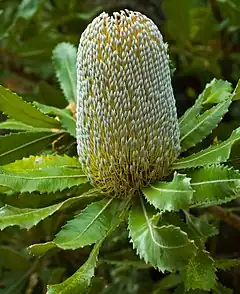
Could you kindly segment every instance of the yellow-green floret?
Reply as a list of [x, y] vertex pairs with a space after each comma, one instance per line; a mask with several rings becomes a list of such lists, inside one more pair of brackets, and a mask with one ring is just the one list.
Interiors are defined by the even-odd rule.
[[168, 171], [170, 165], [178, 155], [180, 150], [179, 137], [179, 129], [177, 119], [176, 109], [171, 82], [168, 54], [161, 34], [156, 25], [148, 18], [141, 13], [125, 10], [110, 16], [106, 13], [102, 13], [91, 22], [81, 36], [78, 50], [77, 61], [77, 142], [79, 159], [92, 184], [104, 191], [115, 196], [126, 196], [131, 195], [142, 186], [164, 177]]

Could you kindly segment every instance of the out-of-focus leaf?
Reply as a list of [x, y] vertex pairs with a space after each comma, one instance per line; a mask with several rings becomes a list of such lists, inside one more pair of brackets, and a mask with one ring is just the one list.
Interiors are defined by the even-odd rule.
[[0, 246], [0, 265], [12, 270], [27, 270], [30, 266], [31, 264], [29, 260], [22, 254], [10, 247], [1, 245], [3, 246]]
[[77, 51], [75, 47], [71, 44], [67, 43], [59, 43], [61, 44], [57, 45], [53, 52], [53, 56], [52, 57], [55, 68], [56, 73], [58, 80], [66, 98], [69, 102], [70, 103], [75, 103], [76, 101], [76, 59]]
[[36, 13], [43, 1], [41, 0], [22, 0], [21, 3], [18, 8], [16, 17], [20, 17], [25, 19], [28, 20], [32, 18], [35, 13]]
[[214, 288], [215, 284], [216, 277], [215, 272], [216, 270], [214, 266], [214, 262], [212, 258], [210, 256], [208, 252], [199, 250], [190, 260], [189, 263], [186, 268], [182, 271], [185, 287], [187, 290], [192, 289], [200, 289], [209, 291], [210, 290]]
[[87, 290], [90, 284], [90, 282], [93, 276], [94, 276], [94, 272], [97, 262], [98, 255], [100, 247], [101, 247], [102, 241], [98, 241], [100, 242], [96, 243], [92, 250], [88, 259], [73, 275], [60, 284], [52, 285], [48, 285], [47, 290], [47, 294], [82, 294], [87, 293]]
[[240, 259], [216, 259], [215, 261], [215, 265], [218, 269], [225, 270], [231, 269], [233, 267], [240, 267]]
[[61, 156], [48, 155], [49, 156], [32, 156], [14, 162], [4, 166], [0, 170], [0, 184], [13, 190], [13, 191], [28, 192], [38, 191], [41, 193], [50, 193], [58, 191], [88, 182], [87, 176], [82, 172], [79, 161], [75, 158], [72, 158], [65, 155]]
[[164, 290], [174, 288], [179, 284], [182, 282], [182, 277], [178, 274], [170, 274], [164, 277], [158, 282], [157, 281], [155, 288], [157, 289], [151, 294], [155, 294], [161, 293], [161, 290]]
[[39, 153], [51, 144], [55, 139], [59, 137], [59, 133], [54, 133], [49, 130], [49, 132], [35, 132], [35, 131], [19, 133], [15, 133], [13, 134], [0, 136], [0, 165], [6, 164], [18, 159]]
[[89, 19], [91, 19], [96, 15], [100, 13], [103, 9], [101, 6], [97, 6], [99, 7], [94, 7], [94, 8], [90, 10], [90, 9], [86, 12], [81, 12], [69, 13], [58, 18], [53, 19], [52, 21], [48, 23], [48, 25], [41, 30], [41, 33], [46, 32], [51, 29], [60, 25], [76, 19], [80, 20], [84, 20], [89, 21]]
[[208, 166], [201, 168], [189, 173], [192, 178], [191, 185], [194, 190], [193, 199], [193, 206], [203, 207], [225, 203], [230, 201], [239, 197], [240, 189], [240, 176], [239, 172], [227, 167], [223, 166], [215, 165], [217, 166]]
[[5, 88], [0, 85], [0, 110], [14, 119], [19, 121], [36, 127], [45, 128], [56, 129], [60, 127], [60, 123], [56, 120], [52, 118], [45, 115], [35, 108], [30, 104], [25, 102], [16, 94]]
[[216, 284], [213, 290], [212, 291], [213, 294], [234, 294], [232, 290], [222, 285], [221, 283], [217, 282], [216, 283]]
[[[170, 34], [172, 39], [182, 43], [185, 44], [188, 39], [189, 39], [190, 33], [190, 9], [192, 5], [192, 1], [190, 0], [182, 0], [179, 8], [179, 1], [177, 0], [168, 0], [163, 2], [164, 6], [164, 10], [168, 18], [167, 25], [167, 30], [169, 34]], [[181, 9], [181, 13], [179, 15], [179, 9]]]
[[60, 203], [46, 207], [42, 208], [35, 209], [25, 208], [19, 208], [8, 205], [3, 206], [0, 210], [0, 229], [2, 230], [7, 227], [13, 226], [15, 225], [24, 228], [29, 229], [37, 225], [41, 221], [50, 216], [56, 212], [70, 207], [77, 203], [85, 200], [86, 198], [93, 197], [92, 193], [87, 192], [77, 197], [70, 198]]
[[162, 271], [169, 270], [167, 271], [172, 271], [185, 267], [189, 259], [195, 252], [196, 248], [193, 242], [189, 240], [187, 234], [178, 227], [172, 225], [164, 226], [158, 226], [158, 223], [160, 216], [152, 214], [155, 212], [147, 208], [141, 197], [141, 203], [135, 203], [132, 208], [129, 216], [129, 220], [128, 224], [129, 228], [129, 232], [133, 245], [140, 257], [144, 259], [146, 263], [150, 263], [154, 267]]
[[156, 208], [164, 211], [167, 210], [167, 211], [185, 209], [189, 207], [191, 203], [191, 199], [193, 194], [193, 190], [190, 184], [191, 179], [182, 174], [177, 174], [175, 171], [173, 180], [170, 182], [162, 182], [158, 181], [142, 189], [142, 191], [147, 200]]
[[51, 106], [49, 106], [35, 102], [34, 104], [39, 110], [45, 114], [53, 115], [58, 116], [63, 128], [66, 129], [67, 132], [74, 137], [76, 137], [76, 121], [74, 120], [70, 109], [61, 109]]
[[57, 89], [53, 86], [43, 81], [41, 81], [38, 85], [38, 96], [40, 96], [43, 100], [45, 104], [56, 107], [61, 108], [63, 108], [67, 106], [67, 103], [61, 90], [59, 89]]
[[208, 148], [184, 158], [182, 158], [174, 162], [172, 166], [173, 169], [185, 169], [190, 168], [207, 165], [218, 163], [225, 162], [229, 159], [231, 151], [233, 144], [239, 140], [240, 140], [240, 128], [235, 129], [232, 134], [228, 140], [224, 141], [223, 142], [216, 145], [213, 145]]

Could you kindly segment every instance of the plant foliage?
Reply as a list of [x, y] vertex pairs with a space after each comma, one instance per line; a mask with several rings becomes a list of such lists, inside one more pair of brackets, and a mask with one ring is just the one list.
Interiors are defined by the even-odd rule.
[[[181, 12], [184, 17], [179, 17], [179, 0], [164, 1], [163, 5], [168, 16], [166, 34], [172, 42], [173, 62], [178, 60], [180, 75], [190, 74], [200, 68], [205, 74], [201, 78], [202, 85], [210, 80], [191, 106], [179, 118], [181, 153], [173, 164], [165, 178], [142, 187], [133, 197], [121, 199], [97, 190], [90, 183], [86, 171], [82, 169], [77, 157], [75, 137], [76, 133], [76, 45], [80, 33], [89, 21], [102, 8], [78, 1], [20, 1], [10, 0], [1, 2], [0, 37], [2, 42], [1, 53], [5, 54], [9, 67], [22, 74], [26, 80], [33, 78], [23, 89], [17, 79], [12, 85], [8, 72], [2, 79], [5, 86], [0, 86], [0, 110], [6, 118], [0, 125], [0, 293], [16, 294], [21, 293], [73, 294], [82, 293], [120, 294], [163, 293], [233, 293], [218, 281], [217, 274], [240, 265], [240, 260], [234, 256], [222, 259], [212, 249], [215, 245], [213, 238], [221, 236], [221, 226], [217, 216], [211, 215], [211, 207], [235, 201], [240, 195], [240, 174], [234, 162], [239, 155], [240, 126], [237, 120], [230, 126], [222, 121], [225, 115], [234, 112], [238, 108], [240, 97], [240, 83], [235, 66], [231, 69], [230, 79], [233, 83], [228, 82], [225, 77], [226, 64], [230, 59], [239, 62], [233, 45], [226, 48], [225, 42], [231, 38], [235, 41], [239, 18], [236, 12], [240, 9], [236, 0], [230, 1], [209, 1], [212, 11], [201, 1], [184, 0], [181, 4]], [[213, 18], [217, 3], [227, 17], [225, 22]], [[223, 208], [225, 215], [232, 217], [229, 207]], [[219, 42], [210, 39], [210, 35], [219, 37]], [[157, 7], [156, 1], [149, 1], [151, 7]], [[217, 46], [221, 46], [221, 54], [214, 51]], [[157, 276], [159, 281], [153, 281], [152, 275]], [[53, 78], [54, 71], [59, 87]], [[210, 79], [212, 75], [223, 78]], [[106, 9], [113, 9], [110, 2]], [[12, 61], [18, 65], [13, 67]]]

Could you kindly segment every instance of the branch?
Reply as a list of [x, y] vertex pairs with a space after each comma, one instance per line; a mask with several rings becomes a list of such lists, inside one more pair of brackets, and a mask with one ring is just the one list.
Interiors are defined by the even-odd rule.
[[219, 206], [213, 206], [206, 209], [206, 211], [210, 213], [216, 217], [217, 218], [221, 220], [230, 225], [236, 229], [240, 231], [240, 217], [237, 215], [230, 212]]

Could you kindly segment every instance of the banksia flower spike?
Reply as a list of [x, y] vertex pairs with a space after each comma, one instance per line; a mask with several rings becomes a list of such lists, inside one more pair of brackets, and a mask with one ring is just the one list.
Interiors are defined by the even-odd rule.
[[179, 133], [174, 96], [171, 84], [168, 55], [160, 32], [155, 24], [148, 18], [140, 13], [125, 10], [110, 17], [107, 13], [103, 13], [94, 19], [88, 26], [81, 36], [78, 50], [77, 65], [77, 141], [79, 159], [90, 180], [95, 186], [108, 193], [119, 197], [131, 195], [141, 187], [158, 179], [162, 179], [167, 174], [170, 165], [180, 152]]

